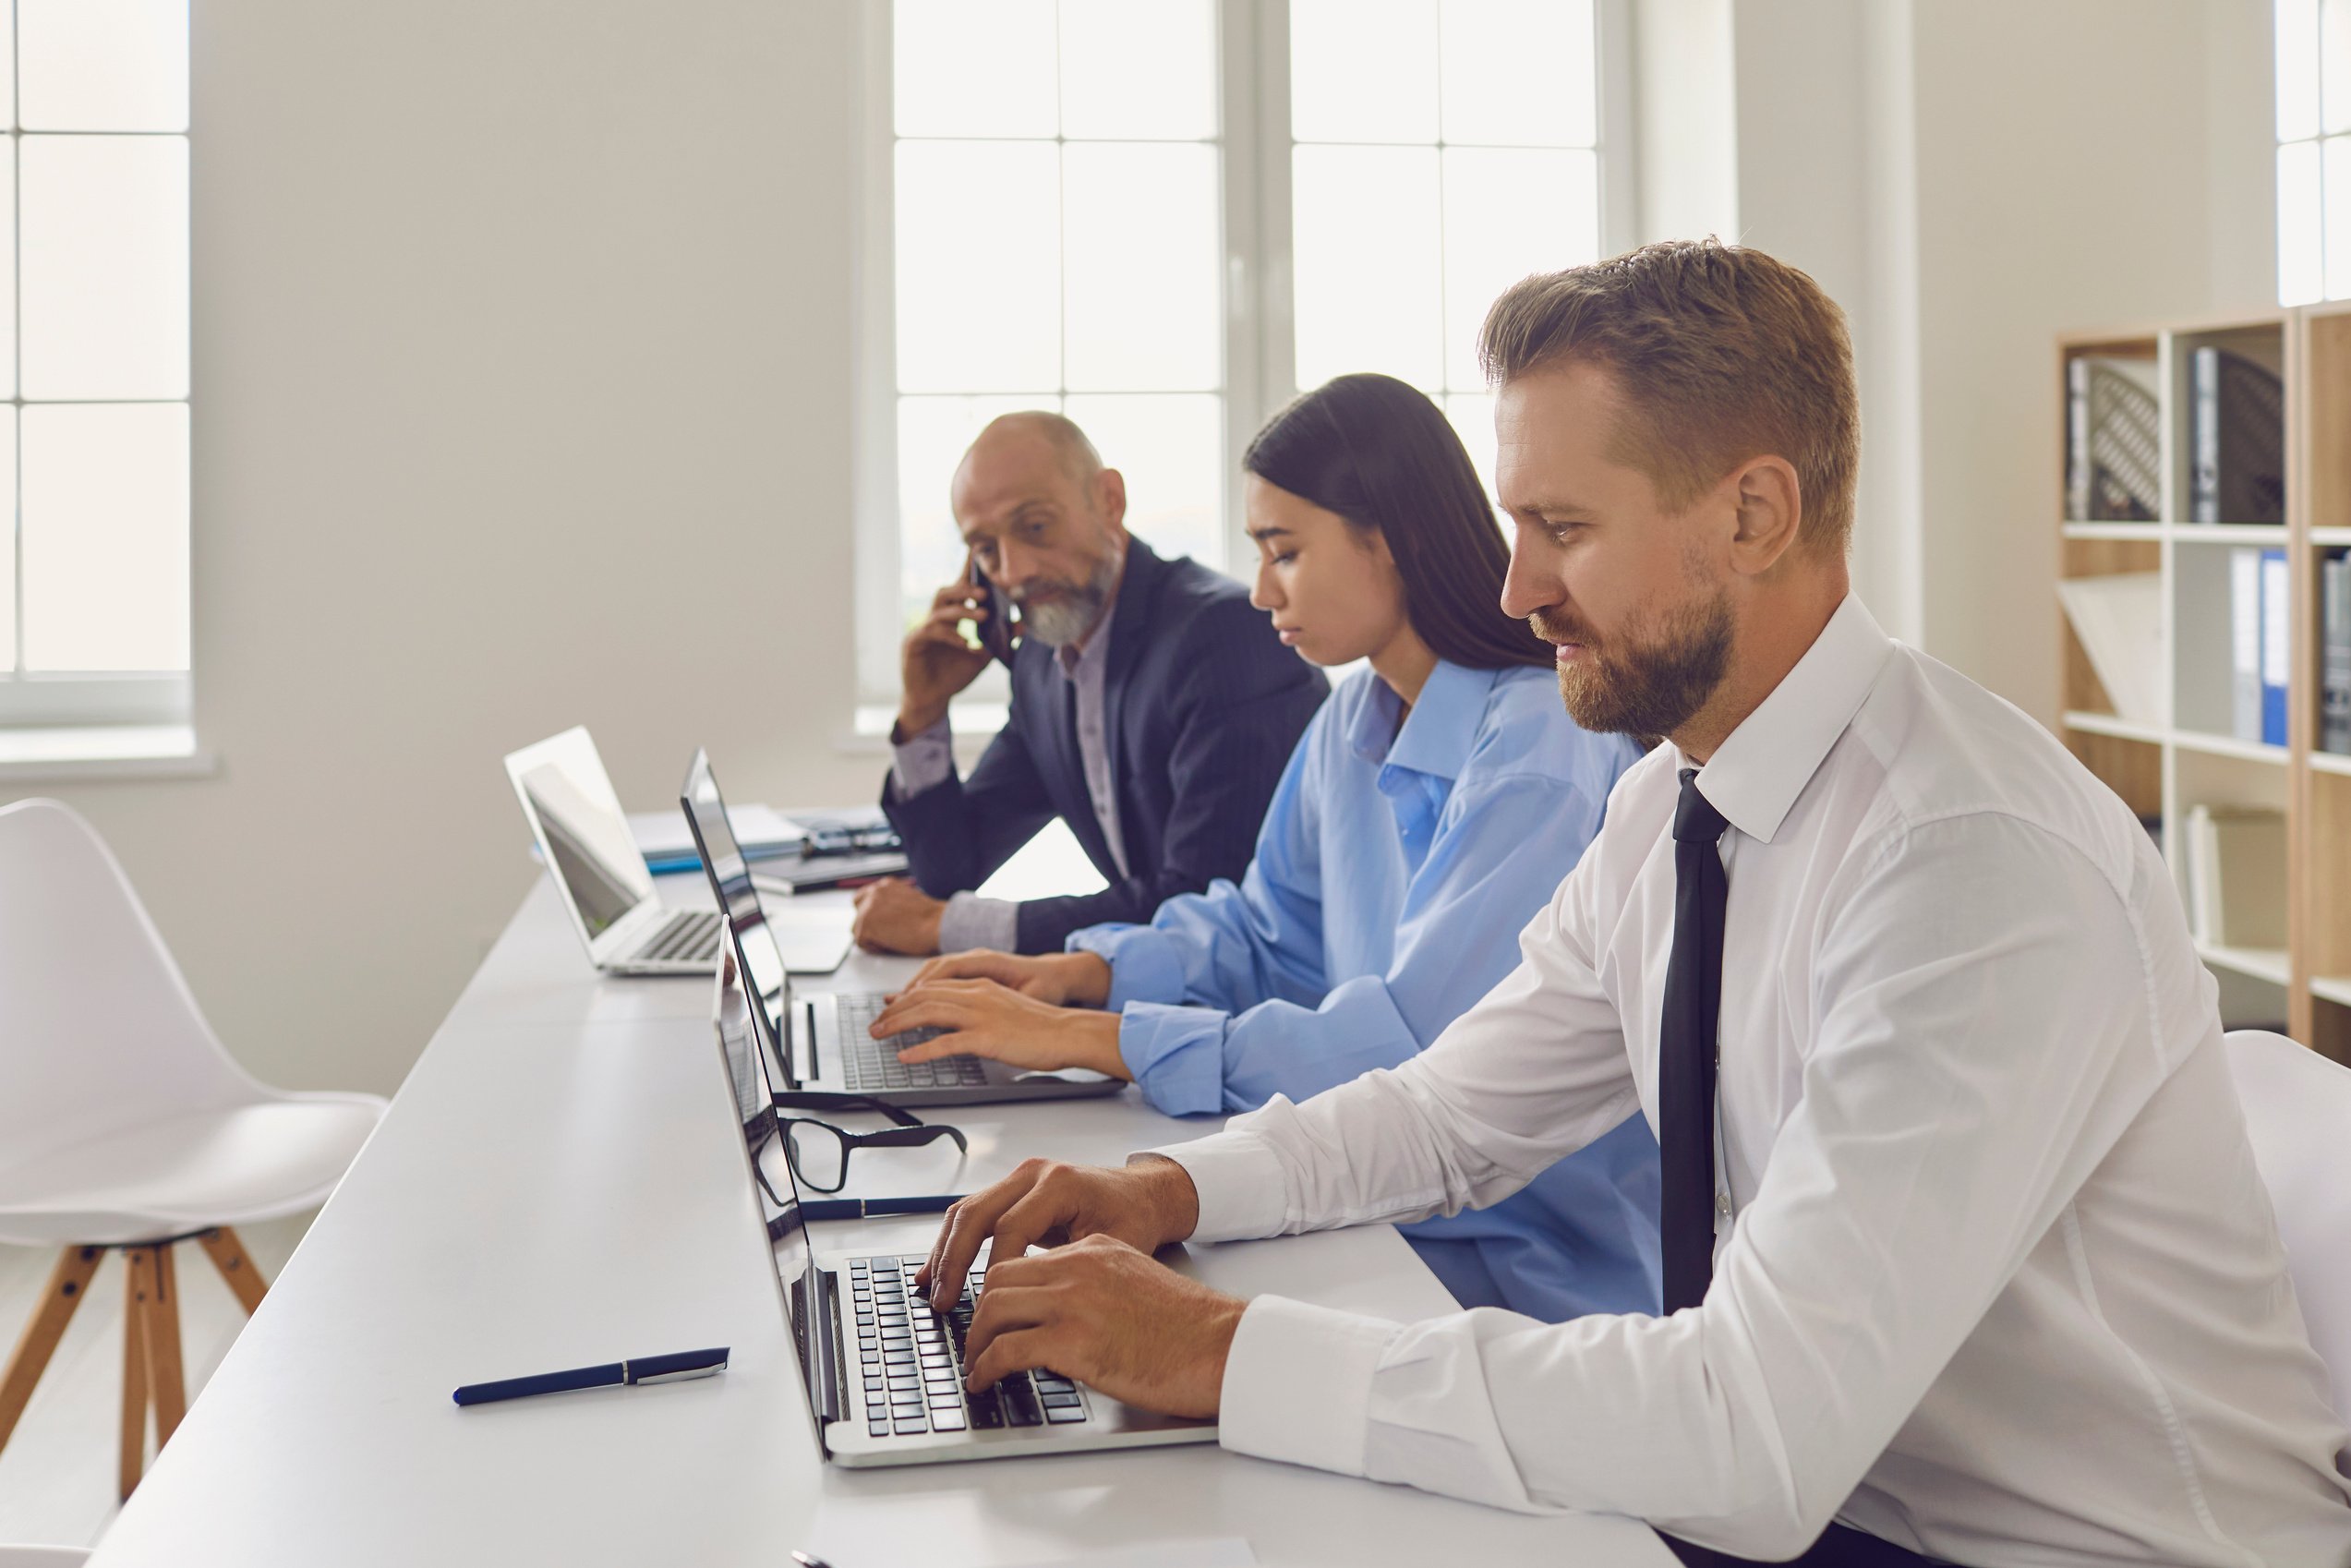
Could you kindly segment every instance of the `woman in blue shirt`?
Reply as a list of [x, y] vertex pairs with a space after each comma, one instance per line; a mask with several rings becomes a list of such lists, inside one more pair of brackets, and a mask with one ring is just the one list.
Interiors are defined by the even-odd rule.
[[[1260, 554], [1252, 599], [1303, 657], [1324, 667], [1368, 661], [1319, 711], [1285, 768], [1242, 880], [1166, 900], [1148, 925], [1107, 924], [1073, 934], [1062, 956], [964, 953], [934, 960], [878, 1019], [875, 1036], [927, 1026], [949, 1032], [902, 1054], [907, 1061], [973, 1053], [1035, 1068], [1086, 1067], [1135, 1080], [1151, 1104], [1169, 1114], [1237, 1113], [1281, 1094], [1295, 1101], [1415, 1055], [1516, 965], [1516, 935], [1567, 875], [1597, 829], [1613, 780], [1640, 754], [1625, 739], [1583, 732], [1566, 714], [1555, 684], [1553, 648], [1498, 608], [1509, 554], [1466, 452], [1442, 414], [1418, 391], [1384, 376], [1351, 374], [1298, 398], [1257, 436], [1245, 457], [1248, 529]], [[1465, 1306], [1499, 1305], [1554, 1321], [1586, 1313], [1658, 1310], [1657, 1145], [1638, 1115], [1498, 1206], [1404, 1226], [1404, 1234]]]

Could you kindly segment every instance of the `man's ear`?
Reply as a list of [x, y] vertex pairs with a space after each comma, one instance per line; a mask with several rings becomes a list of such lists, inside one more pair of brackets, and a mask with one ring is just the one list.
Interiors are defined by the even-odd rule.
[[1096, 475], [1093, 486], [1096, 510], [1107, 525], [1114, 529], [1121, 528], [1127, 506], [1127, 492], [1123, 476], [1117, 469], [1105, 467]]
[[1770, 571], [1794, 546], [1801, 531], [1802, 506], [1801, 482], [1791, 464], [1782, 458], [1766, 454], [1751, 459], [1732, 476], [1736, 524], [1731, 556], [1733, 569], [1748, 576], [1760, 576]]

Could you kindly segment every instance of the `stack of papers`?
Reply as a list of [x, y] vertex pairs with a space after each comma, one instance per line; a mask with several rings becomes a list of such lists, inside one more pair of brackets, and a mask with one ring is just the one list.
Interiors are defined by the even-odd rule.
[[[682, 810], [674, 806], [663, 812], [628, 814], [629, 826], [650, 871], [657, 874], [698, 869], [701, 862]], [[808, 836], [806, 828], [762, 803], [729, 807], [728, 816], [746, 858], [754, 861], [799, 854]]]

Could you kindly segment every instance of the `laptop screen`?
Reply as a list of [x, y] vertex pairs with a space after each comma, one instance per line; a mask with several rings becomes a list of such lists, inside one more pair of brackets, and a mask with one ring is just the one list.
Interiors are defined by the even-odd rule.
[[749, 864], [732, 830], [725, 804], [705, 752], [697, 749], [681, 789], [681, 802], [696, 842], [712, 891], [726, 920], [737, 961], [752, 981], [766, 1029], [763, 1043], [778, 1054], [767, 1064], [782, 1088], [793, 1087], [785, 1041], [790, 1030], [790, 995], [786, 962], [752, 878]]
[[653, 883], [588, 731], [577, 728], [508, 757], [509, 773], [524, 802], [545, 855], [562, 884], [588, 937], [595, 938], [655, 893]]
[[728, 981], [722, 965], [714, 1021], [744, 1139], [755, 1203], [762, 1219], [821, 1444], [825, 1413], [837, 1398], [821, 1392], [837, 1388], [836, 1377], [825, 1374], [829, 1339], [827, 1332], [810, 1333], [816, 1317], [810, 1305], [823, 1298], [798, 1188], [780, 1137], [773, 1096], [778, 1088], [767, 1077], [756, 1019], [765, 1010], [749, 1005], [741, 985]]

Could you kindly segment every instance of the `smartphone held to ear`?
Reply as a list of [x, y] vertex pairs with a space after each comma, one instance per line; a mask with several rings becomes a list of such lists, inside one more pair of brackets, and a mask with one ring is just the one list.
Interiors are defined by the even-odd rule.
[[965, 580], [975, 590], [971, 597], [986, 609], [986, 614], [977, 619], [976, 629], [981, 645], [994, 657], [1009, 668], [1019, 633], [1018, 610], [995, 590], [973, 556], [967, 556]]

